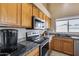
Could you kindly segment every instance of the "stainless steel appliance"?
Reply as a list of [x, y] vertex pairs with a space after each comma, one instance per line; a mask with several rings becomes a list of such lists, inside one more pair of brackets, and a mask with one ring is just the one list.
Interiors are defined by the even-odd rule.
[[40, 49], [40, 55], [44, 56], [47, 55], [48, 55], [49, 46], [49, 42], [47, 41], [45, 41], [45, 42], [41, 44]]
[[32, 17], [33, 23], [33, 28], [36, 29], [45, 29], [45, 21], [40, 19], [40, 18], [34, 16]]
[[79, 56], [79, 38], [75, 39], [77, 38], [73, 38], [74, 40], [74, 56]]
[[0, 49], [12, 49], [16, 48], [17, 44], [17, 40], [18, 36], [17, 37], [18, 31], [15, 29], [3, 29], [1, 30], [0, 31]]
[[40, 56], [45, 56], [49, 49], [49, 43], [48, 38], [38, 36], [40, 35], [36, 33], [32, 33], [30, 34], [26, 33], [26, 40], [29, 41], [30, 41], [40, 44], [40, 48], [39, 46], [40, 50]]

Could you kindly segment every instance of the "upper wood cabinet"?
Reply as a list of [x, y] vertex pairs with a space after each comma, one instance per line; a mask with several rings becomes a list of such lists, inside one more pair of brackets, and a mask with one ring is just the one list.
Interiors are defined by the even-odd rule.
[[50, 20], [48, 20], [49, 18], [41, 11], [34, 5], [30, 3], [22, 3], [24, 4], [16, 3], [1, 3], [0, 6], [0, 24], [6, 24], [6, 27], [8, 25], [17, 27], [15, 26], [18, 26], [28, 28], [32, 28], [33, 24], [32, 26], [32, 16], [34, 16], [38, 17], [42, 20], [46, 20], [47, 29], [48, 28], [50, 28]]
[[48, 22], [48, 28], [51, 29], [51, 19], [49, 17]]
[[43, 14], [39, 9], [39, 18], [43, 20], [45, 20], [43, 18]]
[[7, 23], [7, 7], [8, 7], [6, 2], [5, 4], [3, 3], [1, 4], [0, 5], [0, 22], [1, 24], [6, 23]]
[[47, 15], [43, 14], [43, 19], [46, 20], [46, 16]]
[[22, 7], [22, 25], [23, 27], [32, 28], [32, 4], [26, 3], [24, 4], [23, 2]]
[[7, 4], [7, 23], [14, 25], [18, 24], [17, 23], [17, 18], [18, 12], [17, 14], [18, 8], [17, 9], [18, 5], [19, 4]]
[[[5, 3], [7, 4], [2, 3], [1, 5], [0, 3], [0, 13], [1, 11], [0, 16], [1, 22], [2, 24], [15, 25], [20, 25], [20, 22], [18, 22], [18, 10], [19, 12], [18, 7], [20, 5], [13, 3], [9, 4], [11, 3]], [[20, 19], [19, 18], [19, 20], [20, 20]]]
[[33, 16], [39, 17], [39, 10], [34, 4], [33, 7]]
[[49, 29], [51, 28], [51, 21], [49, 17], [47, 16], [45, 16], [46, 27]]
[[23, 4], [19, 3], [18, 2], [18, 6], [17, 17], [17, 25], [20, 25], [21, 27], [22, 16], [21, 13], [22, 15], [21, 10], [22, 12], [21, 5]]

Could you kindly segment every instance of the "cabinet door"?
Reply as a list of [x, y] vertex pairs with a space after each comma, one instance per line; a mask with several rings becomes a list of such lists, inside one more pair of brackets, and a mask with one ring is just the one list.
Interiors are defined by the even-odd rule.
[[47, 28], [50, 29], [51, 27], [51, 20], [47, 17], [46, 21], [47, 23]]
[[46, 19], [46, 15], [44, 13], [43, 18], [45, 21]]
[[74, 47], [73, 40], [68, 39], [64, 39], [66, 40], [63, 40], [63, 45], [62, 43], [63, 47], [63, 52], [68, 54], [73, 55], [73, 50], [74, 52], [73, 48], [74, 49], [73, 45]]
[[62, 42], [61, 38], [53, 38], [52, 43], [52, 47], [51, 48], [58, 51], [62, 51]]
[[48, 19], [48, 28], [51, 29], [51, 21], [52, 20]]
[[6, 23], [4, 24], [7, 24], [7, 3], [1, 3], [0, 6], [0, 23], [2, 24]]
[[43, 16], [43, 20], [45, 20], [45, 14], [43, 13], [42, 12]]
[[50, 28], [50, 21], [47, 15], [45, 20], [46, 24], [46, 26], [49, 30]]
[[59, 40], [55, 39], [53, 39], [52, 45], [53, 43], [52, 48], [55, 50], [59, 50]]
[[39, 56], [39, 48], [36, 48], [27, 54], [25, 55], [28, 56]]
[[18, 13], [17, 14], [18, 10], [17, 7], [18, 9], [18, 5], [13, 3], [12, 5], [12, 3], [8, 3], [7, 6], [7, 23], [9, 24], [16, 25], [17, 23], [17, 15]]
[[22, 19], [21, 11], [22, 13], [21, 6], [23, 4], [19, 3], [18, 2], [18, 6], [17, 15], [17, 25], [21, 26], [21, 19], [22, 21], [21, 17]]
[[1, 15], [0, 13], [1, 17], [0, 18], [1, 18], [1, 22], [2, 24], [15, 25], [19, 24], [18, 19], [18, 4], [11, 3], [10, 5], [10, 3], [6, 3], [6, 4], [3, 3], [1, 4], [0, 5], [1, 10], [0, 8], [1, 12]]
[[43, 14], [39, 9], [39, 18], [43, 20]]
[[38, 8], [34, 5], [33, 6], [33, 16], [39, 17], [39, 12]]
[[22, 4], [22, 25], [23, 27], [32, 28], [32, 4], [26, 3], [24, 4]]
[[48, 18], [49, 17], [45, 16], [45, 20], [46, 28], [48, 28]]

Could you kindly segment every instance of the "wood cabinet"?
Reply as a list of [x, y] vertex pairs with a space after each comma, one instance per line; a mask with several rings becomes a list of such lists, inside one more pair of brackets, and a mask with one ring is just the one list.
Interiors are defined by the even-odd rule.
[[49, 17], [48, 22], [48, 28], [51, 29], [51, 19]]
[[24, 4], [23, 2], [22, 7], [22, 27], [32, 28], [32, 4], [26, 3]]
[[44, 13], [43, 18], [46, 22], [46, 15]]
[[49, 54], [50, 54], [52, 50], [51, 46], [52, 42], [52, 41], [53, 40], [49, 41]]
[[18, 12], [17, 14], [18, 8], [17, 10], [18, 4], [7, 4], [7, 23], [16, 25], [17, 23], [17, 16]]
[[0, 9], [1, 13], [0, 14], [1, 23], [4, 24], [13, 25], [17, 25], [21, 23], [17, 21], [20, 21], [20, 19], [18, 19], [18, 10], [19, 12], [18, 7], [19, 5], [15, 3], [10, 4], [12, 3], [5, 3], [7, 4], [2, 3], [1, 5], [0, 3]]
[[74, 55], [74, 43], [73, 39], [61, 37], [56, 37], [58, 38], [53, 38], [52, 43], [51, 45], [53, 50], [59, 51], [70, 55]]
[[48, 18], [49, 17], [45, 16], [46, 28], [48, 28]]
[[49, 29], [51, 28], [51, 21], [49, 17], [47, 16], [45, 16], [46, 27]]
[[9, 25], [15, 26], [18, 25], [22, 27], [31, 28], [32, 28], [32, 4], [26, 3], [27, 4], [23, 4], [9, 3], [3, 3], [1, 4], [0, 5], [0, 23], [2, 24], [6, 24], [6, 26]]
[[45, 20], [43, 18], [43, 14], [39, 9], [39, 17], [41, 20]]
[[22, 14], [21, 16], [22, 12], [21, 14], [22, 9], [21, 11], [21, 5], [23, 4], [19, 3], [18, 4], [17, 10], [18, 8], [17, 15], [17, 25], [21, 26], [22, 18]]
[[28, 56], [39, 56], [39, 48], [36, 48], [27, 54], [24, 55]]
[[6, 26], [10, 25], [8, 26], [14, 26], [14, 27], [18, 26], [26, 28], [32, 28], [32, 16], [35, 16], [41, 18], [42, 20], [46, 20], [47, 29], [48, 28], [50, 28], [50, 22], [51, 22], [47, 16], [34, 5], [30, 3], [22, 3], [24, 4], [16, 3], [1, 3], [0, 6], [0, 24], [5, 24]]
[[39, 10], [34, 4], [33, 7], [33, 16], [39, 17]]
[[54, 38], [52, 41], [52, 49], [59, 51], [62, 51], [62, 43], [61, 39], [57, 38]]
[[1, 5], [0, 3], [0, 23], [2, 24], [6, 24], [7, 22], [7, 3], [4, 4], [3, 2]]
[[67, 38], [63, 38], [62, 42], [63, 48], [63, 52], [68, 54], [73, 55], [74, 51], [74, 43], [72, 39]]

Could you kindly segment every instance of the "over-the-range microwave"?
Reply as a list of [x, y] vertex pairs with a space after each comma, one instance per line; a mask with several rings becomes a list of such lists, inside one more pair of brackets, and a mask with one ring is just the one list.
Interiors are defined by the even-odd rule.
[[45, 20], [43, 20], [37, 17], [33, 16], [32, 18], [33, 24], [33, 29], [45, 29]]

